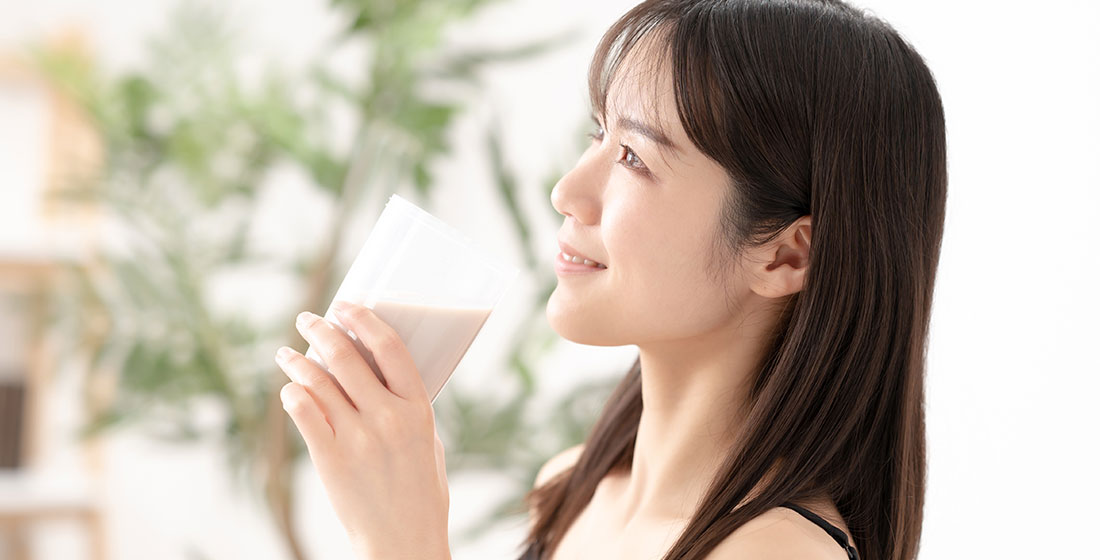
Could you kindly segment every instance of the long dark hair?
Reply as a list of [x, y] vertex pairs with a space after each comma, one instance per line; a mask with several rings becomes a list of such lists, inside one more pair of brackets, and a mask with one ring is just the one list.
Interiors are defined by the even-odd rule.
[[[739, 526], [782, 503], [827, 495], [838, 505], [863, 560], [907, 560], [917, 556], [925, 488], [924, 370], [928, 325], [943, 229], [947, 182], [945, 132], [942, 105], [933, 76], [918, 53], [887, 23], [836, 0], [651, 0], [634, 7], [607, 31], [593, 58], [588, 81], [594, 109], [602, 116], [609, 84], [625, 55], [645, 37], [655, 37], [673, 76], [679, 118], [695, 146], [727, 170], [731, 184], [721, 220], [729, 257], [742, 248], [769, 241], [801, 216], [813, 216], [810, 262], [803, 290], [791, 297], [752, 385], [747, 421], [700, 505], [664, 559], [702, 559]], [[527, 495], [535, 522], [526, 542], [526, 558], [548, 558], [608, 472], [630, 468], [642, 408], [640, 364], [636, 362], [612, 395], [575, 465]]]

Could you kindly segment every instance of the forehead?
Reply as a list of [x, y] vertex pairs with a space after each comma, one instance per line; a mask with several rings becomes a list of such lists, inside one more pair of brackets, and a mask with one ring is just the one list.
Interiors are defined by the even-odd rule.
[[631, 48], [616, 69], [608, 86], [606, 104], [608, 122], [613, 122], [620, 117], [629, 118], [645, 122], [664, 131], [670, 138], [681, 139], [686, 137], [678, 116], [670, 66], [665, 49], [661, 48], [662, 42], [657, 33], [651, 33]]

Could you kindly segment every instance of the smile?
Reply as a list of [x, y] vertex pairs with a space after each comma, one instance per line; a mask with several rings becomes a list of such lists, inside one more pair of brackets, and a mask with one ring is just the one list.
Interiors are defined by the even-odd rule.
[[[563, 252], [559, 252], [554, 262], [554, 268], [557, 275], [562, 277], [571, 276], [588, 276], [599, 275], [608, 269], [605, 265], [587, 259], [579, 258], [580, 262], [575, 262], [576, 257]], [[585, 264], [585, 260], [593, 264]]]
[[577, 264], [581, 264], [595, 268], [602, 269], [608, 268], [604, 265], [597, 262], [577, 256], [572, 256], [564, 252], [560, 252], [564, 260]]

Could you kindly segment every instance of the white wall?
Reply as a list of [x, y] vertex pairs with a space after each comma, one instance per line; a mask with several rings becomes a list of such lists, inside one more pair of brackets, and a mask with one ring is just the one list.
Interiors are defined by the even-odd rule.
[[[947, 113], [950, 177], [947, 224], [934, 308], [927, 386], [930, 474], [922, 557], [1054, 557], [1087, 551], [1096, 516], [1086, 512], [1100, 497], [1093, 473], [1100, 470], [1090, 451], [1098, 426], [1093, 402], [1100, 386], [1097, 278], [1100, 236], [1095, 215], [1100, 201], [1100, 3], [1085, 1], [1024, 2], [867, 0], [859, 3], [893, 23], [924, 55], [938, 80]], [[213, 449], [180, 449], [122, 434], [110, 441], [107, 472], [112, 558], [187, 558], [187, 542], [212, 558], [282, 557], [269, 526], [231, 489]], [[574, 142], [574, 125], [585, 110], [583, 73], [598, 33], [633, 2], [561, 0], [552, 4], [523, 0], [493, 8], [466, 36], [510, 42], [578, 25], [584, 34], [576, 46], [546, 57], [538, 67], [511, 67], [493, 73], [484, 105], [459, 123], [456, 136], [474, 130], [490, 104], [506, 115], [506, 151], [531, 182], [562, 165]], [[1, 2], [0, 46], [9, 48], [76, 21], [92, 32], [94, 51], [112, 68], [124, 68], [141, 59], [143, 39], [163, 27], [168, 3], [129, 0]], [[229, 6], [245, 22], [258, 59], [282, 57], [294, 65], [316, 51], [334, 23], [325, 3], [237, 1]], [[499, 251], [515, 252], [496, 232], [500, 225], [473, 217], [471, 208], [501, 215], [488, 191], [469, 188], [487, 179], [473, 148], [462, 148], [439, 169], [452, 178], [440, 194], [440, 216]], [[337, 524], [311, 471], [301, 470], [302, 522], [309, 549], [324, 558], [349, 557]], [[569, 347], [569, 353], [553, 358], [583, 376], [628, 364], [631, 350]], [[470, 479], [456, 482], [452, 492], [452, 525], [468, 518], [492, 483]], [[508, 557], [520, 536], [518, 528], [454, 552], [456, 558]], [[492, 343], [473, 346], [458, 375], [472, 383], [492, 360]], [[71, 558], [73, 546], [53, 533], [44, 545], [53, 558]], [[548, 218], [535, 229], [550, 259], [557, 225]], [[500, 336], [509, 323], [506, 312], [486, 327], [486, 337]], [[20, 196], [2, 188], [0, 205]]]

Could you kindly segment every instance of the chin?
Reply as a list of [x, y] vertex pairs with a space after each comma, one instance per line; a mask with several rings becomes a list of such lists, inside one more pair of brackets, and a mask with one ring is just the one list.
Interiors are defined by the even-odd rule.
[[631, 343], [609, 336], [610, 333], [621, 332], [622, 330], [606, 322], [608, 318], [605, 314], [596, 313], [573, 306], [561, 305], [555, 298], [554, 292], [548, 301], [546, 308], [546, 317], [550, 326], [559, 336], [574, 343], [591, 346], [621, 346]]

